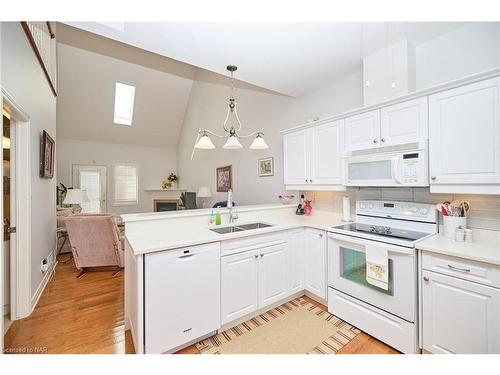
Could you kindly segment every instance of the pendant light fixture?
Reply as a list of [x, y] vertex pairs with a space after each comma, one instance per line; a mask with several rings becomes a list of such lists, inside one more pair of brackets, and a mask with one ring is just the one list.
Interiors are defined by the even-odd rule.
[[[269, 148], [263, 137], [264, 133], [262, 131], [258, 131], [245, 135], [240, 134], [242, 127], [237, 111], [237, 104], [234, 95], [234, 73], [238, 68], [234, 65], [229, 65], [226, 69], [230, 72], [231, 78], [231, 93], [228, 102], [226, 116], [223, 125], [223, 130], [227, 133], [223, 135], [219, 135], [207, 129], [199, 129], [191, 157], [192, 161], [196, 149], [215, 149], [215, 146], [210, 138], [210, 135], [219, 138], [226, 138], [226, 142], [223, 146], [224, 149], [234, 150], [243, 148], [240, 139], [256, 136], [249, 148], [253, 150], [261, 150]], [[229, 124], [232, 119], [233, 122], [230, 126]]]

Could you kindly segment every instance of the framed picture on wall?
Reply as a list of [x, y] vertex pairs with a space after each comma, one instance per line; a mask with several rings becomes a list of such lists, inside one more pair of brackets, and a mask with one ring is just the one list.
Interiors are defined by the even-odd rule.
[[273, 157], [271, 157], [267, 158], [259, 159], [258, 162], [259, 177], [272, 176], [274, 175], [274, 161]]
[[230, 165], [228, 166], [218, 167], [216, 170], [217, 188], [217, 192], [226, 192], [230, 189], [232, 189], [232, 166]]
[[41, 137], [40, 154], [40, 177], [47, 178], [53, 178], [54, 174], [54, 167], [55, 147], [55, 143], [48, 133], [44, 130]]

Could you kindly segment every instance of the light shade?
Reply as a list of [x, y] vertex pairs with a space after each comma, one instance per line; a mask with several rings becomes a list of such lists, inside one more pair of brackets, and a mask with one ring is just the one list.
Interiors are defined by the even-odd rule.
[[85, 190], [77, 189], [68, 189], [65, 198], [63, 202], [63, 204], [79, 204], [89, 202], [89, 199], [86, 191]]
[[236, 136], [232, 135], [230, 136], [229, 136], [226, 142], [223, 147], [225, 149], [241, 149], [242, 147], [241, 143], [239, 141]]
[[268, 149], [269, 147], [266, 143], [263, 138], [259, 133], [249, 147], [251, 149], [255, 150], [259, 150]]
[[199, 139], [195, 146], [196, 148], [201, 149], [215, 149], [215, 146], [212, 142], [208, 135], [205, 132]]
[[212, 196], [210, 188], [206, 186], [201, 186], [203, 187], [199, 187], [197, 195], [200, 198], [208, 198]]

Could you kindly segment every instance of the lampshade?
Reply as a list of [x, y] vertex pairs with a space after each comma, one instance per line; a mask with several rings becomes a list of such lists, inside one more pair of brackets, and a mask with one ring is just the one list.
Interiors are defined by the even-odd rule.
[[10, 138], [3, 136], [2, 141], [2, 148], [5, 149], [10, 149], [11, 145]]
[[208, 135], [205, 133], [204, 133], [197, 142], [195, 147], [199, 149], [215, 149], [215, 147]]
[[226, 142], [223, 147], [225, 149], [241, 149], [242, 147], [241, 143], [239, 141], [236, 136], [232, 135], [230, 136], [229, 136]]
[[210, 188], [206, 186], [202, 186], [201, 188], [200, 186], [197, 195], [200, 198], [208, 198], [212, 196]]
[[263, 138], [259, 133], [249, 147], [251, 149], [255, 150], [259, 150], [268, 149], [269, 147], [266, 143]]
[[86, 191], [85, 190], [77, 189], [68, 189], [63, 204], [79, 204], [89, 202], [89, 199]]

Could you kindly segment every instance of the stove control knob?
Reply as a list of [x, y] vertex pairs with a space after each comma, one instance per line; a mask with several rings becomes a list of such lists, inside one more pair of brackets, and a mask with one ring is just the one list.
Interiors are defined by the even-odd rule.
[[426, 208], [420, 208], [419, 213], [423, 215], [426, 215], [428, 213], [428, 209]]
[[368, 205], [368, 209], [373, 209], [373, 207], [374, 207], [372, 203], [369, 203]]
[[415, 206], [410, 206], [410, 211], [413, 213], [417, 213], [417, 207]]
[[361, 203], [360, 206], [361, 209], [365, 209], [366, 207], [367, 206], [363, 203]]

